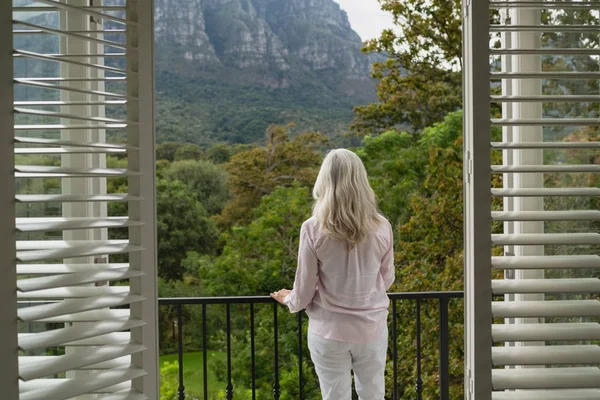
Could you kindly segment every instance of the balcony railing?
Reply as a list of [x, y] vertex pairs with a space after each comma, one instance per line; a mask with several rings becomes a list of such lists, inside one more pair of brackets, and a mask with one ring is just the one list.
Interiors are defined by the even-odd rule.
[[[281, 397], [279, 356], [279, 339], [278, 312], [288, 312], [268, 296], [240, 296], [234, 297], [160, 298], [158, 304], [162, 306], [173, 306], [176, 318], [178, 365], [178, 379], [179, 383], [178, 394], [179, 400], [185, 400], [185, 390], [183, 356], [184, 352], [183, 329], [183, 307], [192, 305], [201, 306], [203, 374], [203, 400], [209, 400], [207, 342], [207, 305], [225, 305], [225, 313], [227, 380], [225, 391], [226, 400], [234, 399], [234, 388], [232, 380], [231, 338], [232, 334], [231, 317], [231, 305], [248, 305], [250, 316], [250, 340], [251, 386], [252, 399], [256, 398], [256, 387], [255, 308], [255, 304], [272, 304], [273, 332], [273, 374], [272, 397], [277, 400]], [[391, 307], [391, 324], [389, 332], [392, 358], [392, 400], [398, 400], [398, 351], [397, 344], [398, 324], [397, 301], [415, 301], [415, 315], [416, 345], [415, 352], [416, 374], [415, 381], [416, 399], [421, 400], [423, 391], [422, 369], [421, 316], [423, 300], [437, 300], [439, 309], [439, 391], [441, 400], [449, 400], [449, 336], [448, 307], [450, 299], [463, 298], [463, 292], [408, 292], [404, 293], [390, 293]], [[297, 345], [299, 400], [305, 399], [304, 388], [303, 361], [309, 355], [303, 354], [304, 337], [302, 328], [304, 313], [300, 312], [296, 317], [298, 329]], [[402, 328], [408, 328], [403, 323]]]

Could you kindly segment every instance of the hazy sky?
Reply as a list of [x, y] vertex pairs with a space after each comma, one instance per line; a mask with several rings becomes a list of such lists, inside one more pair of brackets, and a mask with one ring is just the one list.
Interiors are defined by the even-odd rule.
[[390, 28], [393, 26], [392, 16], [389, 12], [385, 12], [380, 9], [380, 3], [376, 0], [334, 0], [340, 4], [341, 8], [347, 12], [350, 22], [353, 28], [360, 36], [364, 40], [378, 37], [383, 29]]

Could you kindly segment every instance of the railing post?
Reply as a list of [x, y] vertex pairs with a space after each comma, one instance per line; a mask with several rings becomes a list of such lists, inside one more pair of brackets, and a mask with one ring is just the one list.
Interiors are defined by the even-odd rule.
[[250, 303], [250, 328], [251, 350], [251, 380], [252, 400], [256, 400], [256, 376], [255, 369], [256, 371], [255, 358], [255, 329], [254, 324], [255, 326], [254, 315], [254, 303]]
[[421, 375], [421, 298], [416, 298], [416, 339], [417, 375], [416, 386], [417, 400], [422, 400], [423, 382]]
[[299, 378], [299, 400], [303, 400], [303, 373], [302, 369], [303, 359], [302, 355], [303, 351], [303, 347], [302, 316], [302, 310], [298, 314], [298, 356]]
[[279, 377], [279, 361], [278, 338], [278, 303], [274, 301], [273, 306], [273, 310], [274, 332], [274, 367], [275, 381], [273, 389], [273, 396], [275, 400], [279, 400], [281, 392], [280, 388]]
[[227, 356], [227, 376], [226, 399], [231, 400], [233, 399], [233, 393], [234, 389], [232, 384], [231, 367], [231, 326], [230, 305], [228, 302], [226, 305], [226, 326]]
[[393, 387], [392, 400], [398, 400], [398, 387], [397, 364], [397, 318], [396, 299], [392, 299], [392, 342], [393, 364]]
[[449, 342], [448, 309], [449, 298], [441, 296], [439, 300], [440, 314], [439, 320], [440, 336], [440, 392], [440, 400], [449, 400]]
[[182, 342], [183, 333], [182, 324], [183, 326], [182, 317], [182, 305], [178, 303], [177, 310], [178, 332], [178, 360], [179, 376], [178, 399], [181, 400], [185, 400], [185, 394], [183, 362], [183, 340]]
[[208, 400], [208, 374], [207, 355], [208, 351], [207, 350], [207, 323], [206, 319], [207, 315], [206, 304], [202, 304], [202, 328], [203, 362], [203, 384], [204, 400]]

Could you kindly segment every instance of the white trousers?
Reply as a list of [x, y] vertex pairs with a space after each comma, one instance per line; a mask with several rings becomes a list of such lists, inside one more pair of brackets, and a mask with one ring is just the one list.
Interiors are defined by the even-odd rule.
[[354, 370], [355, 388], [360, 400], [384, 400], [385, 388], [384, 375], [388, 342], [388, 333], [386, 328], [379, 338], [369, 343], [359, 344], [341, 342], [324, 338], [308, 331], [308, 345], [313, 363], [315, 367], [319, 380], [323, 400], [351, 400], [351, 389], [352, 381], [351, 370]]

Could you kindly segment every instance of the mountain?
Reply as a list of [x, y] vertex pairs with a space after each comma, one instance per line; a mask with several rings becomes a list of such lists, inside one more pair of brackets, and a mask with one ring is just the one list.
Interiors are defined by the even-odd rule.
[[372, 59], [361, 52], [361, 38], [352, 30], [345, 12], [332, 0], [155, 0], [156, 79], [158, 116], [157, 133], [159, 141], [186, 141], [206, 145], [219, 141], [247, 143], [263, 140], [266, 127], [273, 123], [284, 124], [294, 122], [296, 131], [319, 130], [338, 139], [352, 118], [352, 107], [375, 100], [375, 83], [369, 75]]

